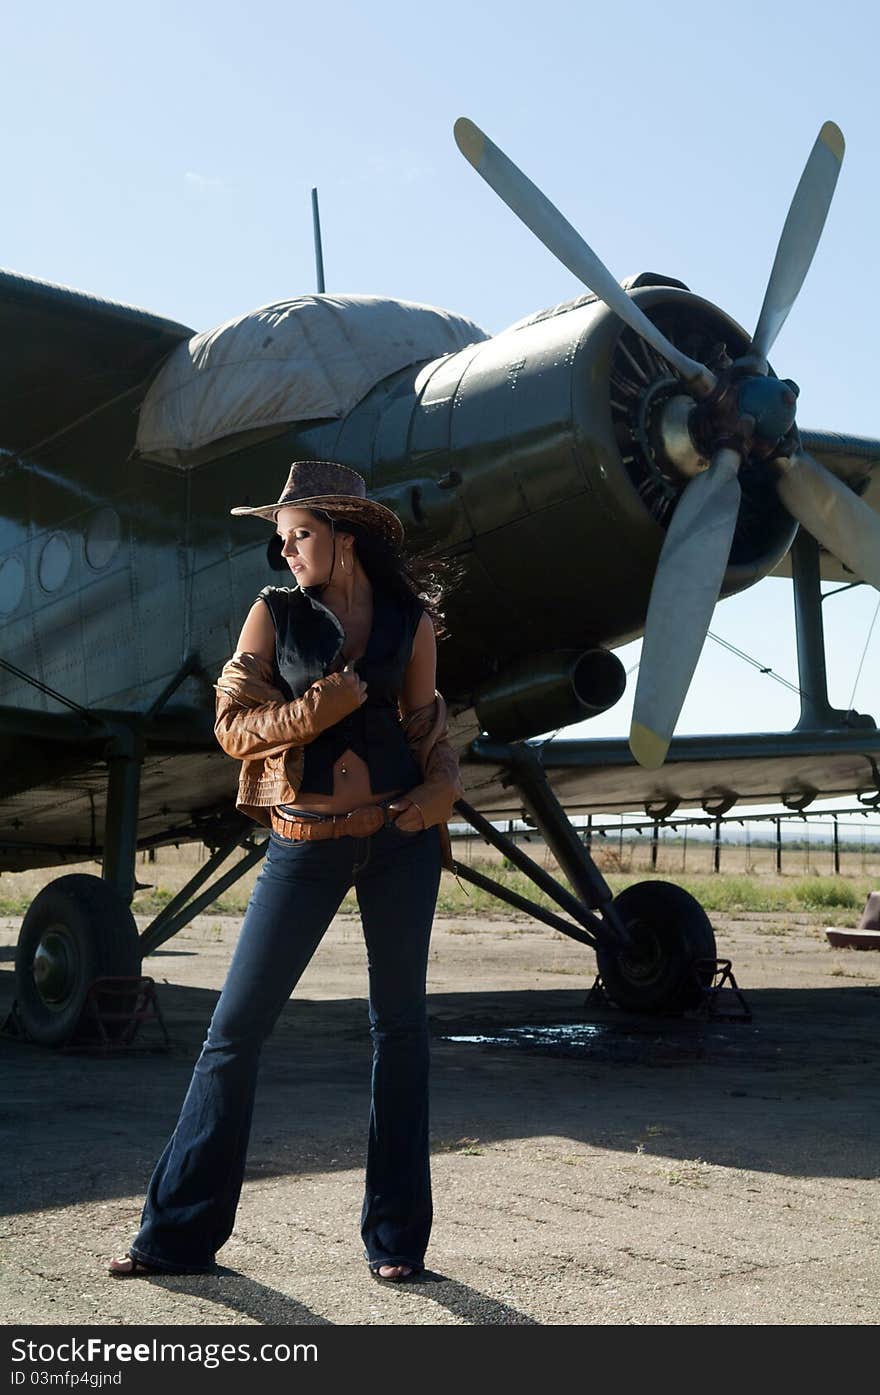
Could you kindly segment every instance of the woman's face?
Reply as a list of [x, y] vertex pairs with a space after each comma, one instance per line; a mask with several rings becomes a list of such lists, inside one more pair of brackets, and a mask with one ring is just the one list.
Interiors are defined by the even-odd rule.
[[[282, 541], [282, 556], [299, 585], [303, 587], [322, 585], [329, 581], [333, 560], [333, 535], [329, 523], [317, 517], [308, 509], [286, 506], [278, 511], [276, 518], [276, 530]], [[340, 558], [342, 538], [337, 535], [337, 562]]]

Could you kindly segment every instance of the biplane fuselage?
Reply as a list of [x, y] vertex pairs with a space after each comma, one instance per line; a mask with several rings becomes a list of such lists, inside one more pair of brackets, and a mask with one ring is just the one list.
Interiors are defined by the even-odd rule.
[[[582, 867], [561, 810], [637, 808], [663, 816], [679, 805], [729, 809], [737, 800], [786, 800], [799, 807], [818, 794], [877, 794], [880, 742], [871, 719], [833, 712], [824, 696], [818, 548], [807, 539], [795, 569], [803, 688], [810, 696], [794, 734], [676, 739], [662, 771], [636, 768], [623, 741], [555, 740], [542, 744], [540, 761], [523, 741], [604, 710], [620, 697], [623, 675], [612, 650], [642, 633], [657, 561], [676, 497], [656, 425], [679, 386], [660, 357], [590, 295], [435, 360], [415, 361], [379, 381], [342, 417], [280, 424], [272, 433], [221, 440], [169, 465], [134, 451], [138, 406], [163, 359], [191, 333], [184, 327], [17, 277], [5, 277], [1, 332], [19, 347], [11, 394], [0, 412], [0, 619], [0, 868], [12, 870], [104, 857], [104, 879], [125, 902], [131, 899], [135, 848], [199, 838], [214, 849], [244, 837], [233, 804], [237, 770], [213, 742], [213, 684], [256, 594], [282, 567], [264, 521], [229, 517], [232, 505], [273, 501], [294, 458], [336, 459], [361, 471], [370, 493], [402, 517], [410, 548], [438, 550], [459, 560], [461, 579], [447, 599], [448, 637], [440, 644], [438, 682], [450, 705], [470, 818], [528, 815], [541, 826], [585, 906], [607, 905], [610, 892]], [[722, 588], [728, 596], [786, 564], [796, 529], [761, 469], [742, 469], [743, 506]], [[748, 337], [725, 314], [677, 284], [650, 277], [629, 292], [671, 340], [701, 358], [721, 339], [731, 354], [744, 352]], [[813, 435], [812, 449], [870, 502], [880, 444]], [[60, 983], [65, 964], [38, 928], [33, 941]], [[575, 934], [594, 944], [595, 918], [586, 910]]]

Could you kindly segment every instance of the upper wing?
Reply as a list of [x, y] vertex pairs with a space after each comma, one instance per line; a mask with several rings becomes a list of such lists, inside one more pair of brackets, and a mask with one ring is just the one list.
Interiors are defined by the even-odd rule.
[[[805, 449], [833, 474], [846, 483], [875, 511], [880, 513], [880, 440], [819, 431], [801, 431], [801, 438]], [[822, 581], [852, 582], [858, 579], [839, 560], [820, 549], [820, 571]], [[791, 576], [790, 552], [772, 573], [777, 576]]]
[[[788, 804], [791, 808], [804, 807], [817, 797], [863, 798], [866, 802], [880, 793], [880, 731], [854, 729], [818, 735], [798, 732], [681, 737], [673, 739], [665, 765], [659, 771], [646, 770], [634, 763], [626, 739], [555, 739], [540, 744], [540, 758], [551, 787], [567, 812], [617, 812], [644, 810], [649, 816], [668, 817], [675, 809], [703, 808], [710, 812], [722, 812], [736, 804]], [[522, 815], [522, 801], [513, 785], [503, 783], [506, 746], [478, 737], [461, 761], [466, 800], [489, 818], [516, 818]]]
[[3, 390], [0, 396], [0, 447], [15, 451], [33, 451], [57, 433], [112, 400], [143, 385], [158, 364], [177, 343], [192, 336], [192, 329], [129, 306], [104, 301], [90, 295], [0, 270], [0, 354], [3, 364]]

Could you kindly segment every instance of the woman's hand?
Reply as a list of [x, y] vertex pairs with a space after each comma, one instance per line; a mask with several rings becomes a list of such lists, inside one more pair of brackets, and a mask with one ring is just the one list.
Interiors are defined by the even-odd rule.
[[353, 695], [357, 697], [358, 705], [363, 705], [367, 696], [367, 684], [359, 677], [351, 663], [347, 663], [340, 672], [340, 687], [346, 691], [350, 689]]
[[395, 824], [402, 832], [413, 833], [422, 831], [425, 826], [420, 806], [406, 796], [400, 796], [386, 806]]

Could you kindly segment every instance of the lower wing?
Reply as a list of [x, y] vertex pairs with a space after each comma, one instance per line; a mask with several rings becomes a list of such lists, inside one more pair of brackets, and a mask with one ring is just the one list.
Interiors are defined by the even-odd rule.
[[[567, 813], [645, 811], [650, 817], [669, 817], [676, 808], [722, 813], [738, 804], [783, 804], [793, 809], [805, 808], [816, 798], [860, 798], [866, 805], [880, 798], [880, 732], [868, 728], [821, 734], [791, 732], [685, 736], [673, 740], [665, 766], [653, 772], [634, 764], [626, 739], [555, 739], [538, 744], [544, 774]], [[471, 746], [461, 765], [467, 801], [489, 818], [516, 818], [522, 814], [522, 800], [509, 780], [505, 746], [480, 737]]]

